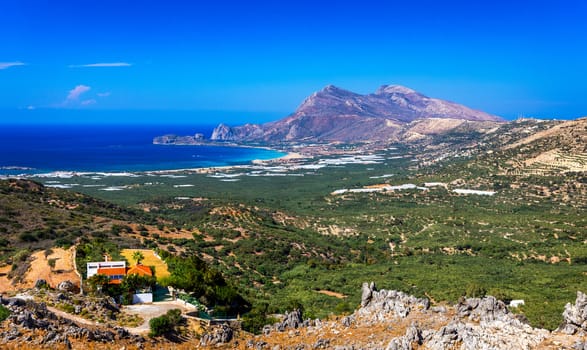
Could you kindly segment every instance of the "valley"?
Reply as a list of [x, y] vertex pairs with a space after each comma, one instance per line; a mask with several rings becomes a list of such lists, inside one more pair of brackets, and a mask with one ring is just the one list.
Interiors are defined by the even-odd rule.
[[[2, 213], [3, 270], [11, 270], [2, 277], [13, 286], [5, 291], [30, 288], [34, 281], [29, 271], [44, 261], [38, 257], [44, 249], [49, 259], [62, 248], [78, 250], [78, 266], [84, 266], [85, 259], [98, 259], [105, 250], [115, 258], [133, 261], [128, 249], [153, 249], [168, 262], [171, 276], [182, 259], [198, 259], [194, 265], [217, 271], [228, 281], [223, 291], [204, 288], [194, 296], [204, 304], [217, 303], [215, 308], [235, 315], [222, 298], [243, 298], [242, 329], [256, 334], [276, 316], [300, 307], [306, 320], [350, 315], [361, 301], [361, 283], [374, 282], [381, 288], [398, 290], [445, 305], [453, 305], [464, 297], [491, 295], [502, 301], [523, 300], [524, 304], [509, 311], [524, 316], [533, 327], [555, 330], [563, 320], [561, 312], [579, 291], [586, 290], [587, 260], [586, 235], [587, 179], [585, 175], [585, 118], [570, 123], [570, 138], [564, 124], [525, 120], [504, 124], [495, 132], [450, 138], [444, 136], [412, 144], [343, 144], [315, 153], [296, 147], [301, 156], [230, 167], [130, 173], [53, 173], [26, 180], [5, 180]], [[543, 154], [561, 154], [553, 164]], [[525, 130], [544, 129], [528, 137]], [[541, 159], [541, 171], [536, 173], [536, 158]], [[171, 283], [164, 277], [160, 283]]]

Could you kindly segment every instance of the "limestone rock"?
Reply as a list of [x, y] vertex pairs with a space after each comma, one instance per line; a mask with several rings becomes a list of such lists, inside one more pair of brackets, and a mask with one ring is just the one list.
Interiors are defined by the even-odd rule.
[[361, 303], [361, 307], [364, 307], [368, 305], [371, 300], [373, 293], [377, 290], [375, 285], [374, 282], [369, 283], [371, 284], [365, 282], [365, 283], [362, 284], [362, 292]]
[[392, 339], [388, 345], [386, 349], [389, 350], [413, 350], [413, 344], [421, 345], [423, 341], [421, 330], [419, 329], [417, 325], [413, 324], [406, 330], [406, 334], [404, 336]]
[[412, 309], [427, 310], [430, 305], [429, 300], [425, 298], [417, 298], [399, 291], [387, 290], [376, 291], [373, 284], [366, 286], [363, 284], [363, 295], [366, 296], [365, 301], [365, 306], [361, 307], [356, 313], [360, 315], [372, 315], [377, 320], [385, 320], [389, 315], [391, 313], [398, 317], [404, 318], [409, 314]]
[[60, 291], [65, 292], [74, 292], [76, 289], [76, 287], [74, 283], [68, 280], [66, 280], [61, 282], [57, 285], [57, 289]]
[[580, 331], [587, 332], [587, 295], [580, 291], [578, 291], [576, 300], [574, 305], [569, 303], [566, 304], [565, 309], [563, 313], [563, 323], [558, 329], [568, 334], [574, 334]]
[[219, 326], [215, 327], [210, 331], [204, 334], [200, 340], [200, 345], [204, 346], [208, 346], [227, 343], [231, 341], [233, 337], [234, 333], [232, 329], [228, 326], [223, 324]]
[[42, 279], [37, 279], [35, 283], [34, 288], [37, 289], [47, 288], [48, 286], [48, 284], [46, 280]]
[[277, 331], [282, 332], [288, 329], [295, 329], [300, 327], [304, 325], [309, 326], [311, 321], [303, 321], [302, 316], [301, 310], [296, 309], [289, 313], [286, 313], [282, 321], [278, 322], [273, 325], [266, 325], [263, 329], [263, 334], [268, 335], [273, 331]]
[[522, 322], [508, 311], [504, 303], [490, 296], [483, 298], [471, 298], [460, 301], [455, 307], [458, 318], [431, 335], [426, 345], [429, 349], [443, 349], [455, 347], [459, 344], [461, 349], [527, 349], [535, 347], [547, 337], [548, 331], [534, 328]]
[[[10, 332], [0, 332], [0, 339], [4, 339], [12, 342], [29, 342], [33, 341], [51, 348], [71, 348], [70, 338], [107, 343], [111, 343], [117, 340], [127, 339], [131, 339], [138, 343], [144, 342], [143, 337], [136, 335], [132, 335], [124, 329], [116, 327], [114, 329], [115, 333], [109, 330], [89, 329], [79, 326], [70, 319], [60, 317], [48, 310], [45, 303], [38, 303], [31, 300], [25, 300], [17, 298], [11, 298], [2, 300], [10, 311], [9, 321], [13, 326]], [[32, 337], [30, 331], [26, 330], [35, 330]], [[66, 297], [64, 302], [68, 302]]]
[[503, 319], [509, 315], [509, 311], [506, 305], [492, 296], [489, 296], [484, 298], [471, 298], [463, 300], [457, 305], [457, 312], [459, 317], [467, 317], [474, 321], [482, 321], [486, 322]]
[[355, 321], [355, 317], [352, 315], [348, 316], [345, 316], [341, 321], [342, 325], [346, 327], [350, 327]]

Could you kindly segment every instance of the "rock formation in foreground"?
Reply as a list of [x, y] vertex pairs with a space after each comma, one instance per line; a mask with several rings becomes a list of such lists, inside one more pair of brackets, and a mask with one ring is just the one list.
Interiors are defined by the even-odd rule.
[[491, 297], [461, 299], [457, 305], [431, 307], [428, 299], [415, 297], [401, 292], [390, 290], [377, 290], [374, 284], [364, 283], [362, 289], [361, 307], [351, 315], [326, 321], [316, 320], [308, 320], [302, 321], [298, 311], [287, 314], [283, 321], [272, 326], [266, 326], [262, 335], [252, 338], [237, 347], [244, 349], [332, 349], [339, 350], [380, 349], [395, 350], [428, 349], [436, 350], [453, 349], [471, 350], [488, 349], [587, 349], [587, 297], [579, 291], [575, 305], [568, 304], [564, 312], [564, 323], [561, 327], [562, 331], [551, 332], [544, 329], [533, 328], [525, 322], [524, 318], [512, 314], [503, 302]]
[[[112, 344], [117, 343], [122, 345], [133, 344], [140, 348], [146, 340], [141, 336], [131, 334], [125, 328], [117, 327], [82, 326], [68, 318], [60, 317], [48, 309], [46, 304], [18, 298], [0, 298], [0, 304], [7, 308], [11, 314], [5, 322], [6, 327], [0, 327], [0, 347], [17, 344], [25, 349], [46, 348], [72, 348], [72, 343], [78, 344], [75, 348], [81, 348], [81, 344]], [[103, 305], [94, 304], [94, 308], [115, 307], [104, 300]], [[62, 299], [67, 298], [67, 294], [59, 294]]]

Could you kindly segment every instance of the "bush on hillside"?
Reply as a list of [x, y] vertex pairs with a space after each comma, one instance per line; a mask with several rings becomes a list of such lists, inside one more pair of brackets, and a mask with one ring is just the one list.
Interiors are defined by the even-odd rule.
[[174, 330], [176, 325], [178, 325], [182, 320], [181, 314], [181, 310], [177, 309], [173, 309], [168, 311], [165, 315], [151, 319], [149, 322], [150, 329], [149, 336], [154, 337], [160, 336], [170, 332]]
[[5, 307], [1, 305], [0, 306], [0, 322], [1, 322], [8, 318], [10, 314], [10, 310]]

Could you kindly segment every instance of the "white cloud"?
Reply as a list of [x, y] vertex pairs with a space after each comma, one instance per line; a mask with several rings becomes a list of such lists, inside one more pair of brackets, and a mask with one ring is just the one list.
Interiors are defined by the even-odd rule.
[[31, 105], [30, 105], [25, 108], [28, 110], [34, 110], [37, 108], [35, 106]]
[[64, 103], [77, 101], [82, 94], [89, 91], [92, 88], [86, 85], [79, 85], [73, 88], [74, 89], [69, 90], [69, 94], [67, 94], [67, 98], [66, 98]]
[[103, 92], [101, 93], [97, 93], [97, 96], [100, 97], [107, 97], [111, 95], [111, 92]]
[[92, 105], [97, 103], [95, 99], [87, 99], [89, 100], [85, 100], [81, 102], [81, 105], [84, 106]]
[[132, 66], [132, 64], [125, 62], [109, 62], [107, 63], [95, 63], [89, 64], [75, 65], [71, 65], [68, 67], [73, 68], [84, 68], [105, 67], [128, 67]]
[[0, 62], [0, 70], [1, 70], [16, 66], [21, 66], [25, 65], [25, 63], [16, 61], [17, 62]]

